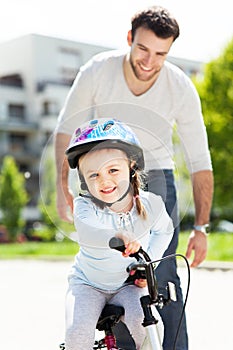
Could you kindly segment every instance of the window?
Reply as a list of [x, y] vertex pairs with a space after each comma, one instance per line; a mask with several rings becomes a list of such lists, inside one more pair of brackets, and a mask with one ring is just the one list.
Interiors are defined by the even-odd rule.
[[22, 77], [18, 74], [14, 74], [12, 75], [8, 75], [0, 77], [0, 85], [10, 86], [14, 87], [18, 87], [22, 88], [23, 86], [23, 82]]
[[11, 143], [24, 143], [25, 139], [26, 139], [25, 135], [15, 134], [11, 133], [10, 135], [9, 133], [9, 138]]
[[58, 59], [59, 69], [62, 76], [62, 80], [65, 81], [73, 81], [82, 63], [81, 58], [81, 54], [79, 50], [70, 48], [60, 48], [59, 53]]
[[9, 142], [11, 150], [16, 151], [21, 151], [26, 149], [26, 141], [27, 141], [25, 136], [24, 135], [14, 134], [13, 133], [8, 135], [9, 139]]
[[23, 120], [25, 117], [25, 106], [21, 104], [9, 104], [8, 109], [8, 111], [9, 117], [16, 118]]
[[43, 102], [42, 111], [42, 115], [46, 116], [51, 115], [57, 115], [58, 113], [58, 109], [57, 104], [53, 101], [52, 101], [47, 100]]

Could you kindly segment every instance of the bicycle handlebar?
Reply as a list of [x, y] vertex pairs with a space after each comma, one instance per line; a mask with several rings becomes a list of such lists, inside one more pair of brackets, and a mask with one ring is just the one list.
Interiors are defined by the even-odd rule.
[[124, 241], [120, 238], [116, 237], [112, 237], [109, 242], [109, 246], [111, 249], [115, 249], [121, 252], [124, 252], [125, 248], [125, 246]]
[[[157, 301], [158, 297], [158, 289], [156, 280], [154, 272], [153, 263], [150, 258], [148, 254], [140, 247], [140, 249], [136, 253], [128, 255], [131, 257], [135, 257], [138, 262], [138, 263], [131, 266], [131, 269], [136, 269], [137, 267], [146, 269], [145, 270], [146, 279], [147, 281], [148, 291], [152, 301], [154, 302]], [[124, 241], [120, 238], [116, 237], [112, 237], [109, 242], [109, 246], [111, 249], [115, 249], [123, 253], [126, 248], [125, 247]]]
[[[116, 237], [112, 237], [109, 242], [109, 247], [112, 249], [119, 250], [117, 251], [124, 252], [126, 248], [124, 242], [121, 238]], [[129, 255], [130, 257], [134, 257], [139, 261], [140, 258], [139, 253], [142, 253], [142, 248], [140, 248], [138, 252]]]

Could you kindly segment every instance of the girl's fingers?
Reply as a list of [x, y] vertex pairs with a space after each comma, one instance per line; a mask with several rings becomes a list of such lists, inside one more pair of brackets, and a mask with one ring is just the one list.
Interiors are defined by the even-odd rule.
[[147, 286], [147, 283], [145, 279], [136, 279], [134, 283], [137, 287], [143, 288]]
[[124, 253], [127, 257], [128, 255], [136, 253], [140, 248], [140, 243], [135, 241], [133, 242], [131, 242], [126, 245], [126, 248], [124, 252]]

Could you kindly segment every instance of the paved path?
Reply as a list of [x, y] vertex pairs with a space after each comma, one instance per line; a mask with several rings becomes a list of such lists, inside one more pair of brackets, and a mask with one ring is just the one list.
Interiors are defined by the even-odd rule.
[[[64, 327], [64, 301], [67, 284], [66, 278], [71, 262], [56, 262], [23, 260], [13, 261], [0, 261], [0, 340], [1, 348], [5, 350], [58, 350], [58, 343], [63, 341]], [[191, 287], [187, 307], [187, 317], [189, 328], [190, 350], [233, 350], [233, 270], [203, 269], [196, 269], [191, 271]], [[186, 270], [182, 267], [179, 271], [184, 288], [187, 280]]]

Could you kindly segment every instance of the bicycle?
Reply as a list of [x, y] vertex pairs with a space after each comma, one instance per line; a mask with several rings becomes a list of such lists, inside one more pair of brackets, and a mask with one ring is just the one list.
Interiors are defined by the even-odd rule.
[[[151, 261], [150, 257], [141, 247], [137, 253], [129, 255], [131, 257], [135, 257], [136, 261], [127, 268], [127, 272], [135, 271], [133, 278], [147, 278], [148, 295], [143, 296], [140, 298], [141, 306], [143, 311], [144, 317], [142, 324], [146, 330], [146, 337], [141, 349], [148, 350], [162, 350], [162, 346], [156, 325], [159, 321], [153, 316], [151, 308], [152, 305], [162, 308], [167, 305], [172, 301], [176, 301], [176, 295], [175, 286], [172, 282], [168, 282], [167, 287], [167, 297], [160, 293], [159, 294], [156, 278], [154, 271], [156, 264], [162, 260], [168, 259], [177, 256], [183, 257], [189, 270], [186, 298], [184, 304], [183, 310], [177, 330], [176, 338], [174, 344], [174, 350], [185, 308], [187, 300], [190, 282], [190, 273], [188, 261], [182, 254], [176, 254], [170, 255], [155, 261]], [[125, 350], [117, 347], [117, 344], [113, 329], [115, 325], [119, 322], [124, 313], [124, 309], [123, 307], [111, 304], [106, 304], [100, 316], [96, 326], [96, 330], [104, 332], [104, 337], [99, 340], [95, 340], [93, 350], [103, 349], [112, 350]], [[114, 237], [110, 239], [109, 244], [110, 248], [123, 252], [125, 248], [123, 240], [119, 238]], [[60, 345], [60, 350], [65, 350], [65, 342]]]

